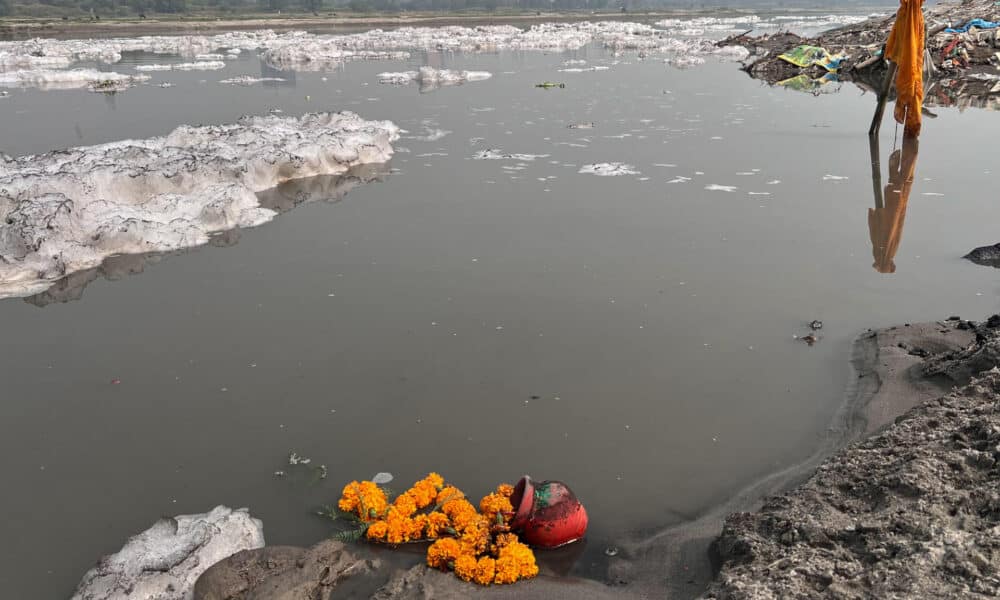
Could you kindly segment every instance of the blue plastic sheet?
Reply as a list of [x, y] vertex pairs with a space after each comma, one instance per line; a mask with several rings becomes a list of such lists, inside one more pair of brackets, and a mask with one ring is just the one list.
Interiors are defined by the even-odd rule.
[[980, 18], [976, 18], [971, 20], [961, 27], [944, 29], [946, 33], [965, 33], [974, 27], [980, 29], [991, 29], [1000, 27], [1000, 23], [988, 21]]

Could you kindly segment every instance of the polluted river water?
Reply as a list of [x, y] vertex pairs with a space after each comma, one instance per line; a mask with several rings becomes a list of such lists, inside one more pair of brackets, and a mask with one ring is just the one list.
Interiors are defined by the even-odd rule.
[[[241, 116], [347, 110], [401, 127], [390, 163], [291, 182], [259, 194], [261, 205], [281, 213], [261, 226], [218, 234], [208, 244], [175, 253], [119, 256], [33, 295], [0, 300], [3, 394], [0, 410], [0, 466], [4, 472], [3, 519], [0, 583], [11, 597], [65, 598], [87, 568], [162, 515], [202, 512], [216, 505], [245, 506], [264, 523], [268, 544], [310, 544], [333, 531], [313, 510], [336, 499], [344, 482], [390, 471], [399, 490], [433, 469], [475, 496], [523, 474], [569, 482], [591, 515], [590, 551], [575, 572], [600, 578], [605, 549], [626, 535], [693, 519], [768, 473], [794, 465], [820, 447], [849, 386], [851, 342], [868, 327], [995, 312], [1000, 291], [993, 270], [960, 259], [971, 248], [999, 242], [989, 134], [997, 125], [987, 111], [941, 109], [924, 127], [908, 204], [876, 197], [866, 132], [874, 101], [851, 86], [819, 97], [761, 85], [713, 56], [691, 69], [676, 69], [659, 58], [587, 44], [580, 48], [482, 53], [415, 51], [406, 59], [352, 62], [318, 71], [275, 70], [249, 51], [213, 70], [136, 70], [139, 65], [191, 62], [185, 57], [126, 51], [115, 65], [81, 64], [154, 78], [116, 95], [18, 86], [0, 101], [0, 151], [12, 156], [165, 135], [182, 125], [235, 123]], [[492, 73], [492, 77], [452, 86], [379, 84], [380, 73], [417, 71], [423, 66]], [[896, 142], [892, 125], [883, 126], [880, 157], [884, 169]], [[240, 76], [270, 79], [241, 87], [219, 82]], [[824, 322], [813, 345], [802, 342], [815, 318]], [[312, 459], [308, 465], [289, 465], [291, 452]]]

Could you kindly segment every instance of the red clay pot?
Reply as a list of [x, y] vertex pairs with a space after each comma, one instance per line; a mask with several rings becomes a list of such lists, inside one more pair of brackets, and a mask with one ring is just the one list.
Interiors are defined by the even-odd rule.
[[511, 529], [520, 534], [523, 541], [532, 546], [543, 548], [557, 548], [581, 539], [585, 534], [588, 523], [586, 511], [573, 492], [563, 483], [556, 481], [533, 482], [529, 476], [523, 476], [516, 485], [510, 500], [516, 512], [511, 523]]

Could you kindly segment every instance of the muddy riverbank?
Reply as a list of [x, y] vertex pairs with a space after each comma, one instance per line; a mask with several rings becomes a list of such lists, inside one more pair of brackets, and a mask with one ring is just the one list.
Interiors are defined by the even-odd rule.
[[[804, 485], [787, 494], [769, 498], [758, 512], [738, 512], [728, 517], [717, 546], [723, 569], [704, 597], [719, 599], [822, 596], [844, 598], [988, 597], [1000, 592], [1000, 558], [994, 532], [1000, 518], [997, 461], [1000, 453], [1000, 371], [996, 371], [1000, 317], [977, 325], [956, 318], [943, 322], [892, 328], [862, 336], [861, 345], [878, 346], [870, 371], [858, 373], [862, 379], [878, 379], [880, 389], [869, 404], [869, 430], [882, 422], [892, 423], [878, 433], [826, 460]], [[962, 386], [928, 399], [935, 389], [954, 384]], [[893, 419], [896, 409], [920, 400], [917, 406]]]

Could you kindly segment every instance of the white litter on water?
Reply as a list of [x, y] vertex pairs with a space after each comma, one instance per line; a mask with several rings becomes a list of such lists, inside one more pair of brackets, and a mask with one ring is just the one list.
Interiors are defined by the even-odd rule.
[[312, 462], [311, 458], [305, 457], [299, 455], [295, 452], [290, 452], [288, 459], [288, 464], [292, 466], [299, 465], [303, 465], [308, 464]]
[[840, 181], [850, 179], [846, 176], [841, 176], [829, 174], [825, 174], [823, 177], [823, 181]]
[[710, 191], [733, 192], [737, 191], [739, 189], [735, 186], [731, 186], [716, 184], [707, 184], [704, 189]]
[[300, 118], [272, 116], [244, 117], [234, 124], [211, 126], [182, 126], [163, 137], [123, 141], [13, 158], [0, 154], [0, 298], [31, 295], [42, 291], [69, 274], [98, 266], [112, 255], [170, 251], [205, 244], [213, 233], [259, 225], [274, 218], [278, 212], [261, 206], [256, 193], [297, 178], [340, 174], [357, 165], [388, 162], [393, 153], [392, 144], [399, 136], [399, 128], [389, 121], [367, 121], [352, 112], [307, 114]]
[[380, 472], [372, 477], [371, 481], [378, 485], [382, 485], [387, 484], [393, 481], [394, 477], [391, 473], [385, 472]]
[[625, 163], [615, 162], [609, 163], [597, 163], [584, 165], [579, 169], [578, 173], [583, 174], [591, 174], [599, 176], [611, 176], [636, 175], [640, 173], [635, 170], [634, 166]]

